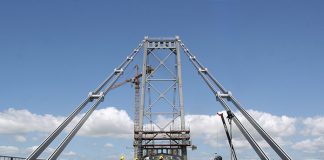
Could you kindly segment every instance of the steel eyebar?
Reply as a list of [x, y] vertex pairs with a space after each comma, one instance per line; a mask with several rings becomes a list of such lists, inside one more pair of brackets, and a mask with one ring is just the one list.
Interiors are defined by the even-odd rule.
[[[217, 80], [214, 76], [209, 73], [209, 72], [198, 60], [186, 47], [181, 41], [182, 40], [178, 40], [185, 53], [189, 58], [191, 62], [198, 71], [211, 90], [213, 91], [216, 96], [216, 99], [221, 102], [224, 108], [230, 110], [230, 109], [225, 103], [223, 98], [226, 98], [227, 100], [232, 102], [240, 111], [245, 117], [259, 133], [275, 151], [281, 158], [287, 160], [291, 160], [291, 159], [288, 154], [283, 151], [280, 147], [261, 127], [243, 108], [236, 99], [232, 96], [231, 92], [226, 90]], [[260, 157], [262, 159], [269, 159], [264, 153], [262, 150], [256, 143], [252, 137], [250, 136], [252, 139], [248, 139], [249, 135], [249, 134], [242, 124], [240, 125], [242, 126], [238, 126], [247, 139]], [[213, 84], [217, 86], [220, 90], [222, 92], [216, 92], [215, 94], [216, 89], [215, 89], [212, 84]], [[238, 125], [237, 123], [241, 123], [240, 122], [235, 116], [234, 122]], [[254, 141], [256, 145], [253, 145], [253, 141]], [[210, 79], [213, 83], [211, 84]]]
[[101, 83], [97, 89], [94, 89], [96, 90], [92, 93], [98, 94], [97, 93], [101, 91], [101, 90], [111, 79], [115, 74], [113, 73], [115, 72], [112, 73]]
[[197, 70], [200, 75], [208, 86], [212, 91], [215, 95], [217, 92], [217, 91], [210, 81], [206, 76], [207, 75], [203, 74], [201, 70], [198, 69], [200, 69], [195, 62], [195, 61], [192, 60], [188, 54], [186, 54], [189, 58], [191, 62]]
[[228, 111], [232, 112], [233, 118], [233, 120], [236, 125], [244, 136], [248, 141], [258, 155], [262, 160], [269, 160], [269, 158], [264, 152], [260, 146], [259, 146], [255, 140], [251, 135], [246, 129], [236, 116], [231, 110], [224, 100], [223, 98], [218, 95], [219, 96], [215, 96], [219, 99], [218, 100], [224, 108], [227, 112]]
[[196, 61], [196, 62], [199, 66], [199, 68], [205, 68], [198, 60], [196, 57], [195, 55], [194, 57], [194, 54], [190, 52], [190, 50], [185, 46], [183, 42], [180, 42], [180, 44], [183, 49], [186, 53], [188, 53], [190, 59], [194, 60], [192, 61]]
[[[122, 68], [127, 62], [132, 61], [135, 56], [139, 51], [142, 47], [144, 42], [144, 40], [137, 46], [139, 47], [135, 48], [131, 54], [127, 56], [126, 60], [125, 60], [116, 68], [118, 69]], [[104, 89], [104, 87], [111, 79], [115, 74], [115, 70], [114, 72], [110, 74], [108, 78], [107, 78], [98, 86], [94, 92], [96, 94], [102, 90], [103, 87]]]
[[217, 95], [217, 89], [215, 89], [215, 87], [206, 76], [207, 75], [205, 75], [200, 72], [199, 72], [203, 79], [207, 84], [210, 89], [211, 89], [215, 96], [216, 93]]
[[[191, 62], [198, 71], [198, 72], [216, 97], [216, 98], [222, 105], [226, 111], [231, 111], [231, 110], [226, 103], [223, 98], [229, 98], [231, 97], [231, 93], [225, 90], [223, 86], [208, 72], [207, 68], [204, 67], [191, 52], [187, 49], [185, 45], [180, 41], [180, 44], [187, 56], [190, 60]], [[234, 116], [234, 121], [235, 123], [246, 138], [262, 160], [267, 160], [269, 159], [250, 134], [244, 127], [241, 123], [237, 118], [238, 117]], [[222, 92], [217, 91], [214, 85], [212, 84], [215, 84], [221, 91]]]
[[[104, 96], [108, 91], [98, 94], [107, 83], [116, 75], [116, 71], [114, 71], [109, 77], [105, 79], [103, 83], [100, 84], [99, 87], [86, 98], [83, 103], [80, 104], [79, 107], [72, 112], [67, 119], [65, 119], [63, 123], [48, 137], [46, 139], [35, 151], [31, 153], [29, 157], [25, 160], [33, 160], [37, 158], [49, 145], [63, 130], [80, 112], [87, 104], [95, 99], [102, 101], [104, 97]], [[125, 69], [137, 54], [143, 45], [144, 41], [144, 39], [139, 45], [126, 59], [118, 68], [122, 68]]]
[[268, 143], [275, 152], [284, 160], [291, 160], [290, 156], [279, 146], [267, 132], [262, 129], [262, 128], [251, 116], [240, 104], [235, 98], [233, 95], [230, 95], [231, 102], [232, 102], [243, 115], [252, 125], [257, 131]]
[[135, 56], [137, 55], [138, 51], [132, 56], [132, 59], [126, 62], [128, 63], [124, 64], [126, 65], [124, 66], [118, 70], [115, 70], [115, 74], [117, 74], [115, 79], [111, 83], [104, 91], [105, 92], [103, 92], [105, 96], [113, 86], [115, 83], [123, 73], [132, 61]]
[[118, 73], [116, 77], [108, 86], [103, 92], [104, 95], [106, 95], [111, 89], [115, 83], [119, 78], [122, 74], [123, 73]]
[[190, 53], [186, 51], [186, 49], [183, 43], [182, 44], [182, 41], [180, 45], [182, 46], [182, 48], [185, 52], [190, 61], [197, 70], [200, 75], [208, 86], [212, 91], [215, 94], [217, 94], [217, 91], [210, 81], [206, 76], [206, 75], [201, 73], [204, 72], [198, 69], [200, 69], [199, 65], [198, 67], [196, 61], [194, 61], [191, 57]]
[[230, 91], [228, 91], [220, 84], [216, 78], [214, 78], [207, 70], [207, 74], [208, 76], [215, 84], [223, 93], [227, 93]]
[[201, 67], [197, 66], [196, 60], [195, 62], [191, 57], [192, 57], [189, 52], [186, 52], [185, 49], [187, 48], [183, 47], [182, 48], [185, 52], [187, 56], [191, 62], [197, 70], [198, 72], [200, 68]]
[[72, 112], [60, 125], [58, 128], [47, 137], [37, 149], [30, 154], [26, 160], [34, 160], [38, 158], [39, 156], [51, 143], [63, 130], [74, 118], [77, 114], [78, 115], [81, 110], [87, 105], [90, 100], [90, 97], [87, 97], [79, 106], [79, 107]]
[[189, 56], [190, 60], [195, 61], [199, 67], [199, 69], [205, 73], [216, 85], [223, 93], [227, 93], [226, 89], [215, 79], [217, 78], [215, 78], [211, 75], [206, 67], [204, 67], [196, 57], [197, 56], [193, 56], [195, 55], [191, 53], [184, 44], [184, 43], [181, 42], [181, 45], [183, 49], [187, 54]]
[[[54, 152], [50, 157], [49, 160], [53, 160], [57, 158], [61, 153], [74, 136], [82, 126], [99, 104], [103, 101], [104, 97], [119, 78], [130, 63], [137, 54], [139, 51], [139, 49], [135, 49], [133, 54], [129, 57], [127, 57], [127, 60], [123, 63], [121, 67], [117, 67], [121, 69], [115, 69], [113, 73], [115, 75], [116, 75], [115, 79], [111, 82], [105, 90], [99, 94], [95, 95], [96, 94], [92, 94], [89, 96], [90, 100], [96, 99], [96, 101], [89, 111], [86, 114], [79, 122], [66, 138], [63, 141], [60, 145]], [[101, 90], [103, 86], [102, 86], [100, 90]], [[105, 82], [108, 83], [108, 82], [109, 81]], [[110, 78], [111, 79], [113, 76]]]
[[55, 151], [54, 151], [48, 159], [49, 160], [56, 160], [57, 158], [65, 148], [75, 135], [83, 125], [93, 112], [100, 103], [104, 97], [102, 94], [95, 102], [92, 106], [86, 113], [78, 123], [73, 129], [65, 138]]

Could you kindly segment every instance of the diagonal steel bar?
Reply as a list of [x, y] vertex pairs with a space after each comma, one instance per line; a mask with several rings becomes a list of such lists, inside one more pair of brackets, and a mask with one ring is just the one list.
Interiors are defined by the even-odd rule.
[[[63, 130], [75, 117], [75, 116], [79, 114], [82, 109], [91, 101], [91, 97], [89, 95], [68, 117], [68, 118], [64, 120], [62, 124], [43, 141], [41, 145], [26, 158], [26, 160], [34, 160], [38, 158], [40, 154], [44, 152], [44, 151], [51, 143]], [[135, 50], [127, 57], [125, 61], [124, 60], [120, 66], [119, 66], [117, 70], [123, 69], [122, 68], [122, 67], [129, 64], [137, 54], [142, 46], [143, 46], [144, 41], [143, 40]], [[106, 86], [106, 85], [116, 74], [116, 69], [109, 77], [105, 79], [103, 83], [100, 84], [97, 89], [92, 93], [97, 94], [102, 90], [101, 89]]]
[[281, 159], [286, 160], [291, 160], [290, 156], [280, 147], [266, 131], [256, 122], [248, 112], [244, 109], [243, 108], [237, 100], [231, 95], [230, 96], [231, 102], [233, 103], [244, 116], [252, 125], [258, 132], [267, 142], [274, 150], [280, 157]]
[[120, 69], [122, 71], [115, 72], [116, 77], [114, 79], [103, 92], [103, 93], [97, 100], [93, 105], [78, 123], [71, 132], [67, 135], [63, 141], [56, 149], [51, 155], [48, 159], [51, 160], [56, 160], [57, 158], [65, 148], [86, 121], [97, 107], [100, 104], [104, 97], [109, 91], [120, 77], [123, 73], [123, 72], [129, 65], [132, 61], [135, 56], [137, 55], [138, 51], [133, 53], [136, 53], [132, 55], [129, 59]]
[[[209, 74], [206, 68], [205, 68], [198, 62], [193, 54], [189, 52], [189, 51], [181, 41], [181, 46], [193, 65], [198, 71], [198, 72], [211, 90], [217, 98], [217, 99], [222, 105], [226, 111], [228, 111], [232, 112], [225, 102], [218, 94], [217, 90], [213, 84], [211, 83], [210, 78], [212, 76], [206, 76], [207, 73], [207, 75]], [[258, 155], [262, 160], [268, 160], [269, 158], [259, 146], [254, 139], [245, 128], [241, 123], [236, 117], [235, 114], [233, 118], [235, 124], [236, 124], [242, 133], [248, 141]], [[217, 87], [224, 93], [228, 93], [220, 84], [216, 84]], [[215, 83], [215, 80], [213, 80], [211, 81]]]
[[217, 96], [217, 99], [222, 105], [226, 111], [230, 111], [231, 112], [233, 116], [233, 120], [236, 125], [253, 148], [261, 159], [264, 160], [269, 160], [269, 158], [257, 143], [253, 137], [250, 134], [239, 120], [232, 112], [226, 103], [221, 97]]
[[173, 84], [166, 89], [165, 91], [161, 92], [152, 84], [149, 82], [148, 82], [153, 89], [155, 91], [159, 94], [158, 98], [151, 104], [152, 106], [162, 98], [171, 106], [175, 108], [176, 106], [173, 105], [164, 95], [171, 90], [171, 89], [176, 82], [175, 80], [174, 84]]
[[170, 52], [165, 58], [161, 60], [160, 58], [153, 53], [152, 52], [153, 57], [157, 59], [162, 66], [164, 66], [165, 69], [174, 77], [176, 77], [174, 73], [165, 65], [165, 61], [169, 59], [167, 58], [171, 57], [169, 56], [175, 53], [174, 52]]

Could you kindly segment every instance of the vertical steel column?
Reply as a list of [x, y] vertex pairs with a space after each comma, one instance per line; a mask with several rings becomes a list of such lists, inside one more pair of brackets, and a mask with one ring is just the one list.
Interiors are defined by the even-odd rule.
[[177, 66], [177, 78], [178, 84], [179, 100], [180, 109], [181, 123], [181, 130], [185, 130], [185, 126], [184, 109], [184, 104], [183, 93], [182, 86], [183, 88], [182, 79], [182, 73], [181, 60], [179, 48], [179, 43], [180, 42], [176, 41], [176, 50]]
[[[180, 52], [179, 37], [176, 37], [176, 50], [177, 68], [177, 76], [178, 86], [179, 98], [180, 112], [181, 130], [184, 131], [185, 129], [185, 119], [184, 106], [183, 91], [182, 86], [183, 88], [182, 79], [182, 74], [181, 59]], [[187, 160], [187, 148], [186, 146], [182, 146], [181, 150], [182, 154], [183, 160]], [[182, 143], [185, 143], [185, 140], [182, 140]]]
[[145, 37], [144, 42], [145, 40], [143, 47], [144, 52], [143, 57], [142, 75], [141, 90], [140, 98], [139, 115], [139, 125], [138, 129], [139, 129], [137, 133], [139, 135], [135, 135], [133, 136], [138, 136], [138, 140], [135, 141], [137, 142], [133, 142], [137, 145], [134, 148], [134, 154], [135, 158], [140, 158], [138, 159], [142, 160], [142, 137], [143, 131], [144, 117], [145, 99], [146, 82], [147, 76], [146, 77], [147, 71], [147, 62], [148, 50], [147, 52], [148, 46], [148, 40], [147, 42], [148, 37]]
[[147, 37], [145, 37], [145, 40], [143, 48], [144, 50], [143, 60], [142, 73], [141, 92], [141, 96], [139, 112], [139, 123], [140, 131], [143, 131], [143, 121], [144, 113], [145, 97], [146, 82], [147, 76], [146, 77], [147, 70], [146, 72], [147, 66], [147, 59], [148, 53], [147, 49], [148, 45]]

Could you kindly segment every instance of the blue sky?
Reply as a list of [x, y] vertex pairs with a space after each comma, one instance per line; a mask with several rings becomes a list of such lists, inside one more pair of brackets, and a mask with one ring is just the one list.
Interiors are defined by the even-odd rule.
[[[324, 82], [323, 62], [324, 40], [324, 2], [320, 0], [294, 0], [276, 1], [239, 0], [169, 1], [150, 1], [146, 0], [134, 1], [123, 0], [119, 1], [34, 1], [0, 1], [0, 70], [1, 76], [0, 109], [2, 122], [16, 114], [20, 115], [44, 118], [46, 114], [52, 115], [55, 120], [68, 115], [87, 95], [91, 91], [131, 52], [146, 35], [154, 37], [179, 35], [183, 41], [228, 90], [232, 91], [236, 97], [246, 108], [259, 113], [270, 114], [280, 119], [283, 115], [294, 120], [295, 131], [288, 136], [291, 143], [287, 143], [289, 152], [295, 159], [323, 157], [323, 152], [309, 153], [297, 145], [306, 143], [313, 147], [324, 147], [324, 137], [323, 98]], [[185, 110], [188, 115], [212, 115], [222, 110], [187, 59], [183, 59], [184, 88], [185, 92]], [[117, 138], [113, 136], [93, 137], [87, 134], [76, 137], [66, 150], [84, 154], [84, 159], [99, 158], [131, 152], [131, 138]], [[49, 131], [45, 130], [25, 131], [21, 132], [13, 130], [8, 134], [3, 127], [0, 133], [0, 144], [1, 148], [14, 150], [13, 155], [24, 156], [29, 152], [23, 149], [38, 145]], [[104, 113], [108, 107], [115, 107], [120, 113], [124, 109], [131, 118], [133, 113], [132, 106], [133, 88], [124, 85], [120, 90], [113, 91], [99, 108]], [[198, 138], [197, 142], [201, 149], [192, 155], [196, 157], [202, 154], [212, 155], [218, 148]], [[83, 146], [91, 145], [99, 151], [96, 155]], [[308, 123], [314, 124], [314, 129], [307, 126]], [[107, 144], [111, 147], [101, 147]], [[196, 98], [197, 93], [202, 97]]]

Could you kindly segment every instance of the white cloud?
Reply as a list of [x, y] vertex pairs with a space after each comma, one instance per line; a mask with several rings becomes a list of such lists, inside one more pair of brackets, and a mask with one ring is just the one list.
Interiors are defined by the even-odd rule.
[[[284, 145], [291, 144], [291, 137], [301, 136], [296, 134], [296, 128], [299, 124], [303, 134], [307, 136], [302, 140], [292, 145], [292, 149], [300, 150], [309, 153], [315, 150], [323, 154], [324, 142], [324, 117], [295, 118], [293, 117], [273, 115], [268, 113], [251, 110], [247, 110], [251, 115], [279, 144]], [[65, 119], [65, 117], [46, 114], [42, 115], [32, 113], [27, 110], [18, 110], [11, 108], [0, 113], [0, 134], [11, 134], [17, 142], [25, 142], [27, 139], [23, 136], [31, 132], [36, 132], [31, 139], [35, 139], [35, 135], [47, 135]], [[90, 136], [94, 137], [107, 136], [121, 138], [132, 138], [133, 126], [133, 122], [125, 110], [120, 110], [113, 107], [103, 108], [104, 109], [95, 110], [78, 134], [80, 136]], [[220, 117], [216, 115], [188, 115], [185, 117], [187, 126], [190, 126], [193, 143], [203, 140], [205, 144], [215, 147], [221, 146], [226, 147], [228, 146], [223, 126]], [[233, 142], [236, 149], [244, 149], [249, 148], [249, 144], [242, 135], [233, 123]], [[256, 133], [251, 125], [246, 125], [248, 122], [240, 113], [235, 113], [241, 121], [251, 133], [262, 147], [267, 147], [267, 144], [259, 137], [255, 137]], [[0, 153], [28, 152], [29, 153], [37, 147], [35, 146], [21, 150], [14, 146], [0, 146]], [[168, 117], [158, 117], [157, 123], [162, 124], [170, 120]], [[82, 115], [78, 115], [67, 130], [71, 130], [74, 125], [81, 119]], [[114, 147], [113, 144], [108, 143], [104, 146], [108, 148]], [[72, 155], [72, 152], [66, 152], [66, 154]], [[178, 123], [179, 119], [174, 122]], [[49, 153], [51, 149], [46, 152]]]
[[[47, 114], [43, 115], [34, 114], [27, 110], [18, 110], [11, 108], [0, 113], [0, 134], [20, 134], [24, 133], [37, 132], [48, 133], [54, 130], [65, 118], [61, 116], [55, 116]], [[124, 137], [128, 137], [132, 134], [133, 124], [131, 119], [125, 110], [119, 110], [113, 107], [109, 107], [103, 109], [95, 110], [86, 123], [84, 124], [79, 133], [79, 135], [90, 136], [103, 136]], [[78, 115], [72, 123], [67, 130], [71, 130], [77, 122], [84, 115]], [[26, 140], [26, 138], [22, 136], [15, 136], [16, 140], [22, 142]]]
[[[133, 122], [125, 110], [119, 110], [113, 107], [109, 107], [103, 109], [95, 110], [78, 134], [85, 136], [101, 136], [124, 137], [131, 137], [133, 126]], [[18, 110], [11, 108], [0, 113], [0, 134], [15, 134], [33, 132], [45, 132], [47, 133], [55, 129], [65, 118], [61, 116], [55, 116], [47, 114], [41, 115], [34, 114], [26, 110]], [[291, 117], [283, 116], [277, 116], [262, 112], [250, 110], [248, 111], [260, 124], [260, 125], [274, 137], [282, 137], [291, 135], [295, 133], [295, 127], [296, 119]], [[186, 123], [190, 125], [192, 134], [206, 137], [206, 139], [214, 139], [218, 136], [224, 136], [224, 130], [219, 116], [215, 115], [186, 115]], [[82, 115], [77, 116], [72, 125], [69, 125], [69, 131], [75, 125]], [[25, 141], [26, 139], [22, 136], [16, 136], [16, 141]], [[246, 124], [247, 122], [240, 114], [236, 114], [239, 119], [243, 119], [241, 123]], [[311, 131], [315, 134], [321, 133], [321, 126], [315, 131]], [[317, 119], [311, 120], [307, 118], [304, 123], [312, 123], [308, 121], [320, 121]], [[164, 119], [160, 117], [158, 123], [162, 123]], [[235, 129], [233, 133], [236, 133]]]
[[21, 135], [16, 135], [15, 138], [16, 141], [19, 142], [26, 142], [27, 140], [27, 138]]
[[303, 134], [307, 135], [320, 136], [324, 136], [324, 117], [309, 117], [305, 119], [304, 118], [303, 123], [305, 127], [302, 132]]
[[76, 153], [72, 151], [67, 151], [69, 152], [63, 152], [62, 155], [65, 156], [77, 156], [77, 153]]
[[131, 137], [131, 136], [133, 132], [133, 122], [125, 110], [119, 110], [113, 107], [109, 107], [107, 108], [101, 109], [94, 111], [94, 112], [89, 118], [80, 131], [80, 135], [93, 136], [104, 136], [123, 137]]
[[193, 137], [198, 139], [199, 137], [203, 137], [203, 139], [205, 143], [215, 147], [221, 146], [219, 139], [220, 138], [224, 136], [223, 133], [225, 131], [221, 130], [223, 129], [222, 125], [218, 116], [214, 115], [208, 116], [210, 115], [188, 115], [184, 118], [186, 118], [186, 124], [190, 126], [190, 129]]
[[[301, 140], [292, 145], [292, 148], [300, 151], [307, 154], [314, 159], [322, 159], [320, 158], [315, 158], [318, 157], [323, 157], [324, 155], [324, 117], [320, 117], [319, 116], [315, 117], [308, 117], [304, 119], [301, 120], [303, 125], [303, 127], [301, 130], [302, 135], [304, 135], [305, 140]], [[312, 158], [307, 158], [310, 159]]]
[[104, 147], [109, 148], [113, 148], [115, 146], [111, 143], [106, 143], [104, 146]]
[[[284, 115], [283, 116], [279, 116], [273, 115], [269, 113], [262, 112], [253, 110], [248, 110], [249, 113], [260, 125], [265, 130], [272, 136], [275, 137], [286, 137], [295, 134], [296, 130], [296, 123], [297, 119], [293, 117], [289, 117]], [[247, 124], [249, 123], [246, 119], [245, 120], [241, 114], [236, 114], [240, 120], [243, 119], [242, 122], [243, 124]]]
[[3, 155], [9, 155], [14, 154], [19, 152], [19, 148], [15, 146], [0, 146], [0, 153]]
[[[22, 154], [28, 154], [28, 155], [37, 149], [38, 146], [30, 146], [32, 147], [28, 147], [20, 150], [24, 153]], [[41, 156], [47, 157], [48, 156], [53, 153], [55, 149], [51, 147], [50, 147], [46, 148], [46, 149]], [[43, 157], [40, 158], [43, 159]]]
[[52, 131], [63, 121], [63, 117], [55, 117], [51, 115], [46, 114], [44, 115], [40, 115], [34, 114], [30, 112], [27, 110], [18, 110], [11, 108], [8, 109], [3, 112], [0, 112], [0, 134], [15, 134], [33, 132], [48, 132]]
[[[203, 137], [205, 143], [215, 147], [221, 146], [225, 143], [227, 145], [224, 128], [221, 122], [221, 118], [217, 115], [187, 115], [186, 118], [187, 124], [190, 124], [191, 132], [195, 138]], [[272, 115], [268, 113], [251, 110], [247, 110], [251, 115], [271, 136], [280, 141], [280, 144], [285, 144], [281, 137], [286, 137], [295, 134], [296, 130], [296, 118], [284, 116], [278, 116]], [[233, 122], [233, 142], [236, 148], [245, 148], [249, 147], [249, 143], [245, 139], [240, 132], [236, 127]], [[254, 130], [252, 126], [248, 125], [248, 121], [239, 113], [234, 113], [243, 124], [251, 133], [260, 144], [260, 146], [266, 147], [268, 146], [265, 142], [261, 140], [260, 136], [255, 136], [258, 134]], [[224, 117], [228, 116], [224, 111]], [[228, 129], [230, 124], [227, 124]]]
[[38, 146], [30, 146], [32, 147], [28, 147], [27, 146], [26, 151], [31, 153], [32, 152], [36, 150]]
[[[30, 146], [32, 147], [28, 147], [24, 150], [29, 153], [30, 153], [36, 150], [38, 146]], [[46, 153], [50, 153], [54, 152], [55, 149], [50, 147], [45, 150]]]
[[294, 149], [300, 150], [304, 152], [311, 153], [324, 153], [324, 137], [317, 137], [319, 138], [312, 139], [308, 139], [298, 142], [295, 144], [293, 146]]

